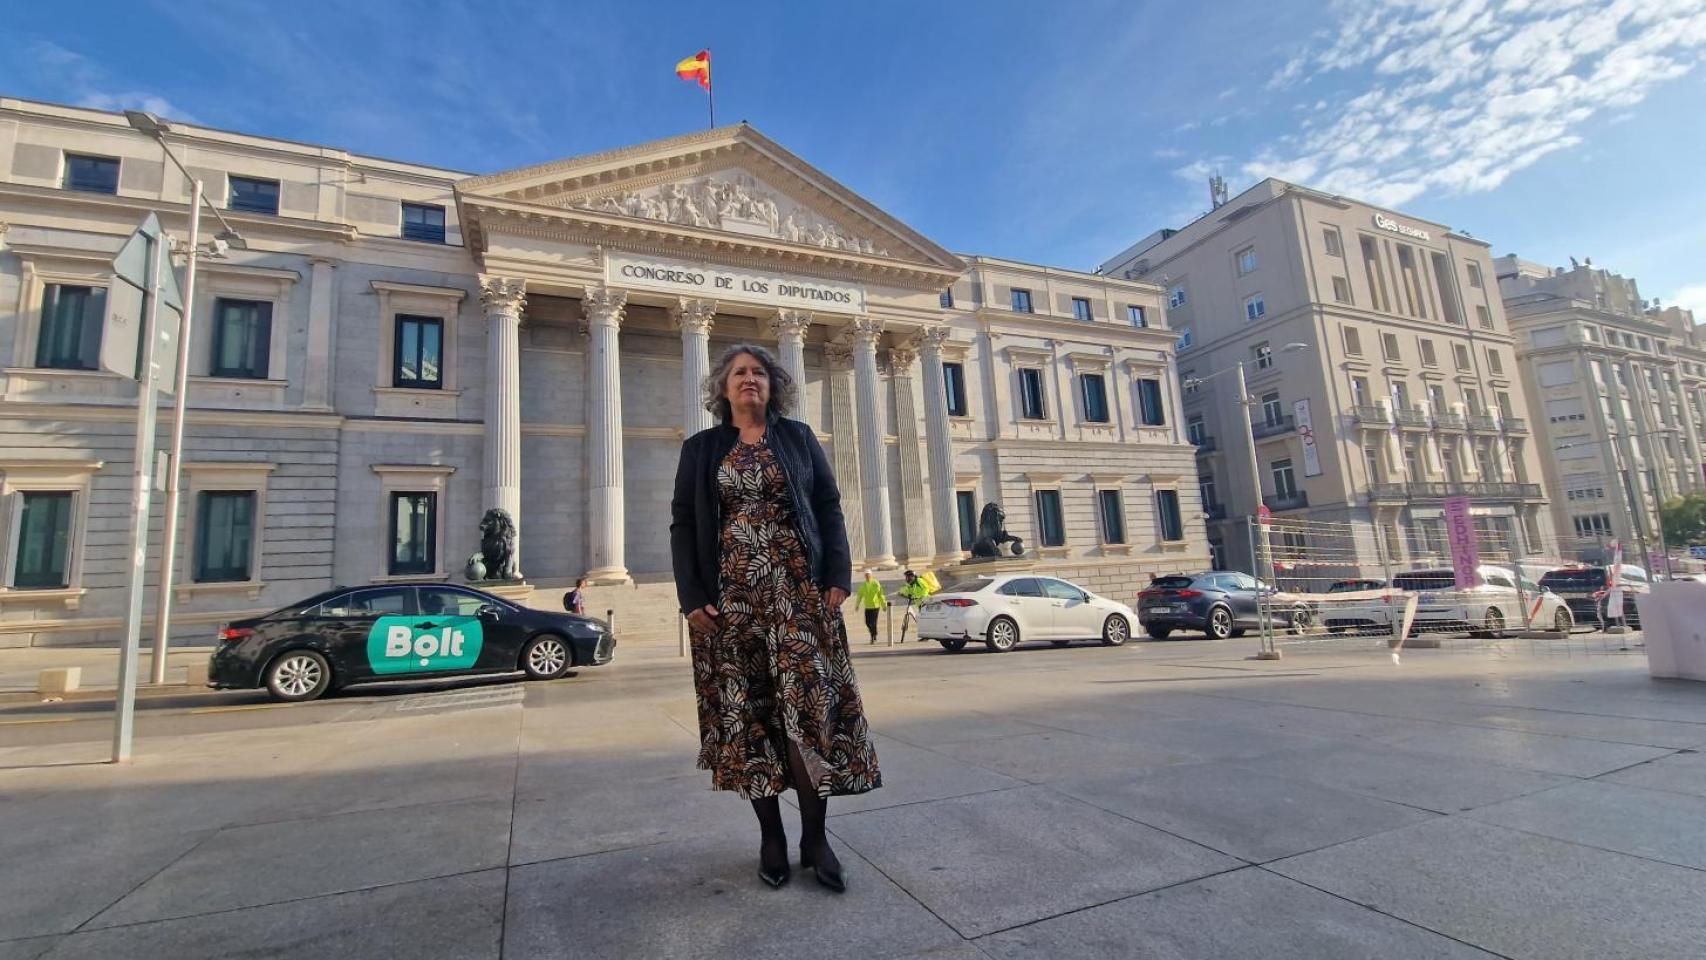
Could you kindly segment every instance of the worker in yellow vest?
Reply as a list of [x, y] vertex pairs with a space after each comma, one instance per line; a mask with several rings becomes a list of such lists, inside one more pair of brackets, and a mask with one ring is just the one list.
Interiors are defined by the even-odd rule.
[[916, 624], [919, 612], [925, 599], [933, 592], [926, 581], [912, 570], [906, 570], [904, 576], [906, 581], [899, 592], [905, 602], [900, 642], [905, 643], [909, 626]]
[[855, 598], [859, 607], [863, 610], [866, 625], [870, 634], [870, 643], [875, 644], [877, 640], [878, 620], [879, 612], [890, 604], [881, 584], [875, 578], [872, 570], [865, 570], [865, 580], [857, 588]]

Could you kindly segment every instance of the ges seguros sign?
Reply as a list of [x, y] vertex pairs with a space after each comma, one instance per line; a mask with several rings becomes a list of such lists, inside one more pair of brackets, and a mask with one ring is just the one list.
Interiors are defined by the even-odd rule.
[[1380, 213], [1374, 213], [1373, 218], [1374, 225], [1380, 229], [1424, 241], [1430, 241], [1432, 236], [1429, 232], [1397, 221]]

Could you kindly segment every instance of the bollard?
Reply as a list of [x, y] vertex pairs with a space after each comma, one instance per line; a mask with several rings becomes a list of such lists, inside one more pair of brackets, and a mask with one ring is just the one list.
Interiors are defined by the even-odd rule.
[[41, 670], [38, 675], [37, 694], [57, 696], [77, 690], [80, 685], [81, 667], [76, 667], [47, 669]]
[[887, 638], [887, 645], [892, 648], [894, 644], [892, 605], [885, 606], [885, 619]]
[[616, 622], [615, 611], [612, 609], [607, 609], [606, 614], [607, 625], [610, 632], [613, 636], [616, 632]]

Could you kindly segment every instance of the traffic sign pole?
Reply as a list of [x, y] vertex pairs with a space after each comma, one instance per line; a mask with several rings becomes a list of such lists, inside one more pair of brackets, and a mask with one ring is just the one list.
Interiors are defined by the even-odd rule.
[[187, 379], [197, 266], [200, 247], [199, 224], [204, 183], [198, 178], [193, 180], [189, 228], [189, 245], [183, 293], [183, 312], [178, 334], [172, 429], [165, 483], [162, 550], [156, 602], [156, 616], [150, 679], [155, 686], [165, 684], [179, 516], [181, 465], [188, 402]]
[[117, 764], [131, 759], [139, 655], [145, 587], [146, 554], [157, 419], [158, 359], [157, 340], [163, 277], [162, 263], [166, 254], [163, 234], [155, 234], [149, 242], [144, 330], [140, 344], [137, 431], [133, 461], [132, 510], [127, 593], [126, 635], [120, 652], [112, 759]]

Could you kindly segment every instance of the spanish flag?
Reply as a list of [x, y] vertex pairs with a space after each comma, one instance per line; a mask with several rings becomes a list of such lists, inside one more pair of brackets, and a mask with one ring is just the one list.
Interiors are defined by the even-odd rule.
[[681, 61], [677, 64], [675, 69], [678, 76], [683, 79], [696, 82], [703, 88], [709, 90], [711, 86], [711, 74], [710, 53], [708, 49]]

